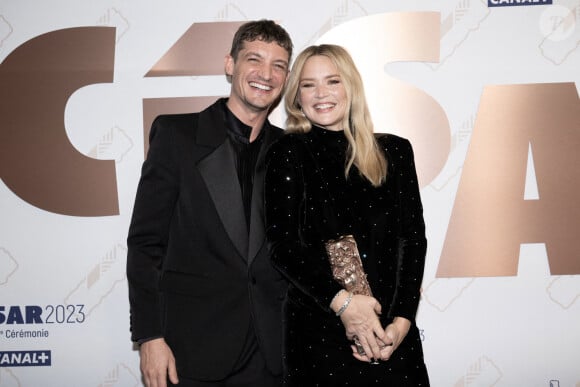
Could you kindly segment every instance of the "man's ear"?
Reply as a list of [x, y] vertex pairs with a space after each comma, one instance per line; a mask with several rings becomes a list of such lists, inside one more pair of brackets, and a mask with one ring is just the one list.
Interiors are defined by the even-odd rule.
[[229, 77], [233, 74], [234, 64], [234, 60], [232, 56], [228, 54], [228, 55], [225, 56], [224, 63], [225, 74]]

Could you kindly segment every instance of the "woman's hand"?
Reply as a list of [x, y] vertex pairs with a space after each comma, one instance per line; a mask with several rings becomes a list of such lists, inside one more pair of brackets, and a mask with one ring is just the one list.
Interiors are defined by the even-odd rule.
[[[377, 359], [385, 361], [389, 360], [394, 352], [399, 346], [406, 336], [412, 323], [407, 319], [402, 317], [395, 317], [392, 323], [387, 326], [384, 331], [384, 335], [385, 339], [378, 339], [380, 351], [380, 355]], [[353, 356], [359, 360], [364, 361], [371, 361], [367, 356], [363, 356], [358, 353], [356, 346], [351, 346], [353, 352]]]
[[385, 335], [387, 338], [387, 343], [392, 343], [381, 350], [381, 360], [387, 360], [391, 357], [393, 353], [399, 346], [406, 336], [410, 328], [411, 323], [408, 319], [401, 317], [395, 317], [392, 323], [388, 325], [385, 329]]
[[[340, 315], [341, 320], [345, 328], [347, 338], [352, 341], [356, 336], [367, 356], [358, 356], [357, 359], [369, 362], [373, 359], [377, 359], [381, 358], [381, 352], [380, 347], [387, 339], [386, 332], [381, 325], [377, 315], [381, 313], [381, 306], [375, 298], [362, 295], [354, 295], [346, 307]], [[341, 292], [335, 297], [330, 306], [333, 311], [338, 312], [345, 303], [350, 295], [346, 292]]]

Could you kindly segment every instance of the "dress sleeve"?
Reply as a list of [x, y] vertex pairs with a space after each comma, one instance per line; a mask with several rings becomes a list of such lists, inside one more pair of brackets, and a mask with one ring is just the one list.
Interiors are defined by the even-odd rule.
[[175, 148], [173, 145], [172, 128], [159, 117], [153, 123], [150, 134], [150, 146], [147, 157], [143, 164], [127, 240], [128, 253], [127, 260], [127, 276], [129, 291], [131, 332], [133, 341], [162, 336], [162, 308], [158, 286], [161, 266], [166, 253], [170, 224], [178, 192], [178, 169], [174, 157]]
[[395, 143], [389, 143], [386, 147], [389, 162], [391, 166], [388, 171], [394, 175], [389, 177], [396, 180], [399, 206], [398, 251], [397, 285], [395, 295], [391, 307], [391, 316], [401, 316], [414, 321], [419, 301], [424, 270], [427, 242], [425, 235], [425, 228], [422, 205], [414, 160], [414, 154], [411, 144], [408, 140], [399, 138]]
[[303, 293], [314, 300], [324, 310], [331, 311], [329, 305], [333, 297], [342, 287], [333, 279], [329, 263], [322, 243], [318, 246], [309, 245], [301, 237], [305, 211], [304, 194], [305, 187], [304, 174], [304, 153], [299, 145], [301, 140], [293, 140], [290, 135], [286, 135], [271, 147], [267, 157], [267, 165], [265, 181], [265, 190], [266, 232], [269, 243], [272, 261], [276, 268], [297, 288]]

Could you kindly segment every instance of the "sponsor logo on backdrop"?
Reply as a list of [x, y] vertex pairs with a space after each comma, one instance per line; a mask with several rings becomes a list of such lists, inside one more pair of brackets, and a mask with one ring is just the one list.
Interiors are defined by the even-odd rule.
[[35, 305], [18, 305], [6, 306], [0, 305], [0, 339], [15, 339], [46, 338], [50, 336], [50, 328], [56, 326], [78, 324], [84, 323], [86, 319], [85, 304], [62, 304], [54, 305], [50, 304], [45, 306]]
[[31, 350], [29, 351], [0, 351], [0, 367], [14, 367], [37, 366], [51, 366], [51, 350]]
[[548, 5], [552, 4], [552, 0], [488, 0], [488, 7], [493, 7], [516, 6], [523, 6], [544, 5]]
[[79, 324], [85, 322], [85, 304], [69, 304], [65, 305], [61, 304], [55, 305], [50, 304], [45, 306], [33, 305], [22, 305], [4, 306], [0, 305], [0, 325], [25, 324]]
[[[85, 304], [50, 304], [45, 306], [35, 305], [14, 305], [8, 306], [0, 305], [0, 340], [4, 340], [1, 346], [4, 350], [8, 346], [4, 343], [30, 342], [30, 339], [37, 343], [50, 337], [50, 329], [54, 327], [67, 326], [82, 324], [86, 321]], [[20, 350], [18, 351], [0, 351], [0, 367], [51, 366], [51, 350]], [[22, 343], [18, 343], [18, 347], [22, 347]]]

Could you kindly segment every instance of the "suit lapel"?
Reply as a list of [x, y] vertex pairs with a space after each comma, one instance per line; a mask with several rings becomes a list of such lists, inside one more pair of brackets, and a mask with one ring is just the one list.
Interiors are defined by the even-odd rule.
[[229, 237], [242, 257], [247, 261], [248, 247], [248, 233], [245, 218], [241, 192], [237, 175], [233, 151], [226, 137], [223, 114], [220, 110], [221, 106], [216, 103], [200, 115], [198, 134], [198, 143], [216, 148], [196, 165], [206, 185], [222, 223]]

